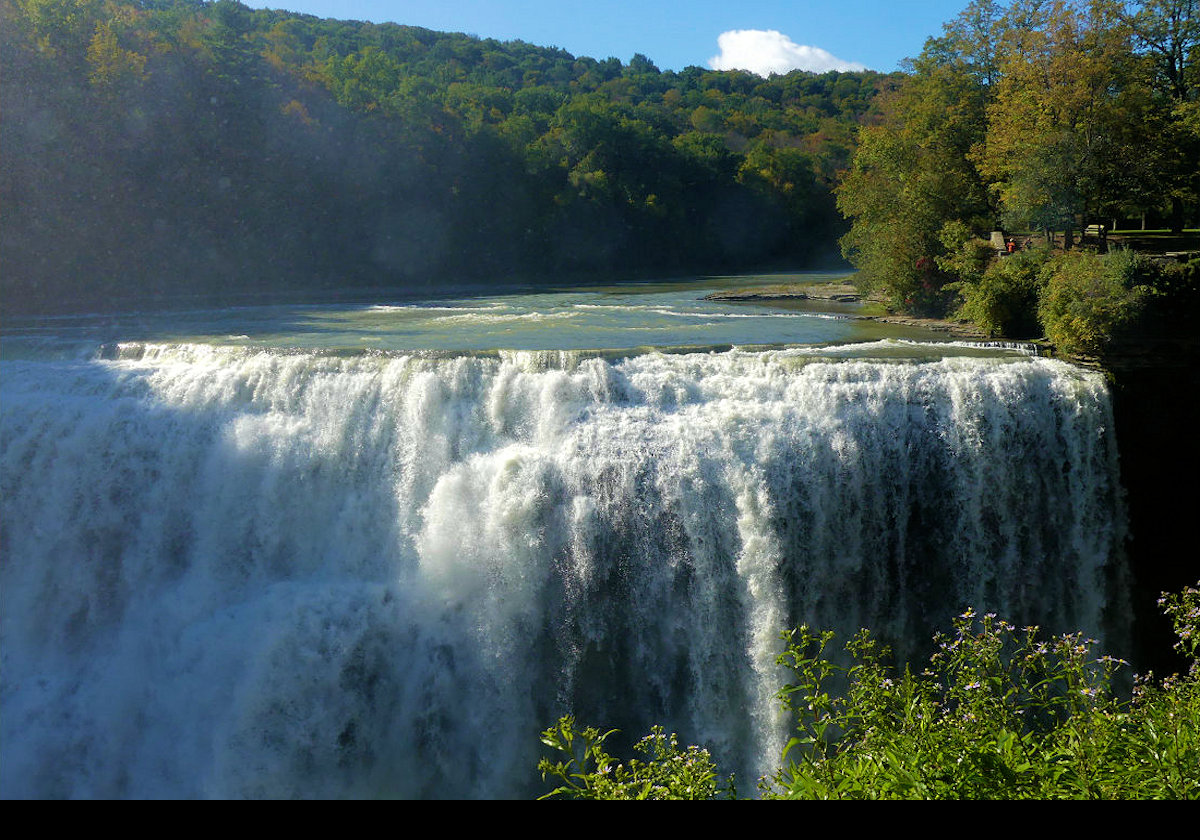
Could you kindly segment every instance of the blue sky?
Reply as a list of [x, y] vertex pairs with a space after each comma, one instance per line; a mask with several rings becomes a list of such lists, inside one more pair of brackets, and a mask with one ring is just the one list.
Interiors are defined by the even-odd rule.
[[[943, 23], [955, 17], [969, 0], [925, 0], [921, 2], [888, 2], [884, 0], [843, 0], [834, 3], [809, 0], [594, 0], [583, 2], [549, 0], [244, 0], [250, 7], [281, 8], [326, 17], [400, 23], [505, 40], [519, 39], [541, 46], [557, 46], [577, 55], [603, 59], [613, 55], [626, 63], [636, 53], [644, 53], [662, 69], [679, 70], [689, 65], [730, 67], [739, 66], [764, 74], [797, 66], [817, 70], [862, 66], [881, 71], [895, 70], [902, 59], [918, 55], [926, 38], [941, 33]], [[709, 62], [720, 54], [723, 58], [716, 66]], [[736, 32], [744, 34], [727, 36], [718, 44], [721, 35]]]

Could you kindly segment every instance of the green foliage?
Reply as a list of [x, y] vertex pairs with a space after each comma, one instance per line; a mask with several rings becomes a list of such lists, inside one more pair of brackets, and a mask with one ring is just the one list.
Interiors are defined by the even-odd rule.
[[0, 3], [0, 97], [12, 106], [0, 132], [7, 167], [0, 167], [0, 194], [25, 209], [0, 229], [5, 264], [0, 290], [8, 310], [103, 306], [117, 297], [222, 292], [224, 287], [253, 291], [377, 284], [476, 282], [507, 276], [561, 278], [564, 272], [680, 273], [755, 267], [774, 261], [800, 264], [840, 234], [830, 191], [853, 151], [857, 127], [875, 113], [874, 95], [889, 78], [876, 73], [796, 73], [764, 79], [741, 71], [660, 71], [647, 56], [599, 61], [560, 50], [399, 25], [332, 20], [203, 0], [6, 0]]
[[1171, 620], [1177, 637], [1175, 649], [1191, 662], [1187, 676], [1171, 676], [1158, 683], [1149, 675], [1135, 683], [1133, 708], [1127, 718], [1124, 732], [1131, 745], [1128, 758], [1131, 776], [1140, 773], [1153, 780], [1154, 788], [1148, 781], [1145, 790], [1163, 798], [1200, 799], [1200, 584], [1195, 588], [1187, 587], [1180, 593], [1163, 593], [1158, 604]]
[[972, 154], [1000, 201], [1004, 223], [1017, 229], [1078, 230], [1088, 211], [1129, 198], [1129, 191], [1148, 174], [1140, 169], [1147, 137], [1134, 135], [1127, 126], [1144, 126], [1146, 97], [1130, 71], [1133, 54], [1109, 4], [1051, 0], [1024, 19], [1019, 5], [1012, 10], [1001, 39], [997, 95], [989, 107], [986, 142]]
[[[1200, 799], [1200, 583], [1158, 602], [1175, 624], [1178, 651], [1191, 660], [1189, 673], [1156, 683], [1151, 675], [1136, 682], [1131, 700], [1120, 699], [1113, 683], [1122, 661], [1092, 653], [1095, 642], [1073, 633], [1044, 641], [1036, 627], [1018, 628], [994, 616], [967, 611], [954, 620], [952, 634], [935, 637], [937, 648], [923, 671], [894, 670], [889, 652], [864, 629], [846, 645], [852, 664], [847, 669], [834, 663], [828, 653], [834, 634], [802, 627], [784, 635], [786, 650], [779, 660], [794, 676], [778, 695], [794, 719], [797, 733], [785, 747], [781, 768], [758, 786], [763, 799]], [[708, 752], [691, 747], [683, 754], [658, 728], [641, 744], [651, 761], [618, 765], [602, 748], [606, 736], [591, 728], [579, 733], [569, 716], [543, 735], [543, 743], [571, 757], [565, 762], [541, 761], [541, 771], [565, 783], [548, 795], [578, 798], [645, 798], [656, 794], [709, 799], [721, 794]], [[839, 694], [834, 683], [849, 686]]]
[[995, 251], [990, 241], [974, 235], [970, 227], [963, 221], [955, 219], [945, 223], [939, 233], [940, 240], [945, 252], [937, 261], [938, 266], [948, 274], [966, 282], [976, 282], [981, 279], [995, 255]]
[[56, 59], [77, 63], [83, 58], [83, 53], [93, 33], [103, 5], [97, 0], [17, 0], [16, 5], [18, 10], [24, 17], [39, 50], [48, 53]]
[[938, 261], [945, 271], [961, 278], [943, 287], [959, 296], [960, 303], [955, 316], [976, 324], [988, 337], [1026, 337], [1044, 335], [1065, 353], [1103, 353], [1122, 333], [1135, 336], [1151, 322], [1161, 329], [1190, 327], [1189, 319], [1200, 309], [1200, 260], [1184, 263], [1161, 263], [1122, 249], [1102, 256], [1085, 250], [1054, 254], [1045, 248], [1019, 250], [1010, 256], [994, 257], [989, 244], [973, 237], [958, 223], [948, 223], [942, 234], [949, 253]]
[[947, 298], [940, 287], [952, 278], [940, 265], [948, 253], [941, 234], [948, 222], [956, 221], [970, 228], [983, 228], [993, 215], [986, 188], [968, 155], [981, 142], [986, 127], [985, 112], [990, 93], [983, 76], [969, 58], [970, 48], [960, 38], [930, 43], [915, 64], [915, 73], [903, 80], [895, 92], [883, 97], [880, 123], [862, 129], [852, 164], [837, 188], [837, 207], [853, 224], [841, 241], [843, 253], [860, 270], [857, 281], [865, 292], [882, 291], [893, 308], [940, 315]]
[[832, 696], [826, 686], [838, 669], [823, 654], [831, 638], [802, 628], [787, 637], [788, 649], [781, 661], [792, 669], [797, 679], [780, 693], [787, 707], [795, 714], [800, 735], [789, 744], [783, 769], [763, 788], [764, 796], [784, 798], [918, 798], [949, 799], [1200, 798], [1200, 673], [1195, 660], [1200, 629], [1200, 589], [1188, 588], [1161, 601], [1175, 621], [1181, 652], [1193, 658], [1191, 675], [1159, 684], [1143, 680], [1131, 703], [1117, 699], [1112, 680], [1122, 661], [1092, 654], [1093, 642], [1073, 633], [1042, 642], [1036, 628], [1016, 628], [993, 615], [978, 616], [970, 609], [956, 619], [952, 635], [937, 638], [938, 647], [925, 671], [896, 673], [887, 665], [888, 653], [864, 630], [846, 646], [855, 663], [848, 669], [849, 689], [843, 696]]
[[593, 800], [709, 800], [719, 798], [734, 798], [733, 777], [722, 784], [719, 780], [709, 752], [694, 745], [680, 751], [674, 732], [669, 737], [657, 726], [634, 747], [648, 757], [647, 761], [634, 759], [625, 764], [619, 763], [605, 751], [604, 742], [614, 731], [601, 734], [596, 728], [577, 729], [573, 716], [565, 716], [542, 734], [542, 744], [569, 757], [554, 763], [545, 757], [538, 765], [544, 781], [549, 777], [560, 781], [561, 785], [542, 797]]
[[1177, 637], [1175, 648], [1180, 654], [1192, 660], [1193, 672], [1200, 663], [1200, 583], [1197, 588], [1187, 587], [1180, 593], [1163, 593], [1158, 602], [1159, 606], [1172, 622], [1173, 628]]
[[[1049, 257], [1049, 252], [1044, 249], [1018, 251], [1007, 257], [993, 258], [990, 245], [982, 243], [987, 246], [989, 262], [982, 271], [962, 272], [963, 279], [945, 287], [959, 294], [962, 302], [957, 312], [958, 317], [971, 321], [990, 337], [1027, 337], [1041, 335], [1037, 315], [1042, 269]], [[965, 247], [974, 249], [968, 259], [978, 260], [981, 247], [976, 244], [982, 240], [972, 240]]]
[[[1165, 0], [1124, 3], [1113, 0], [1048, 0], [1034, 3], [975, 0], [945, 28], [944, 37], [930, 39], [894, 95], [881, 97], [881, 117], [863, 129], [853, 163], [838, 189], [838, 207], [853, 222], [842, 251], [859, 269], [864, 291], [885, 291], [893, 308], [925, 310], [941, 282], [957, 282], [965, 313], [994, 335], [1025, 331], [1031, 323], [1028, 277], [1002, 273], [984, 278], [971, 258], [938, 234], [956, 225], [978, 235], [1002, 226], [1018, 230], [1064, 231], [1066, 242], [1092, 222], [1170, 208], [1172, 228], [1179, 229], [1200, 204], [1200, 137], [1197, 106], [1200, 29], [1194, 3]], [[1106, 336], [1079, 334], [1079, 347], [1103, 344]], [[931, 261], [946, 277], [930, 272]]]
[[763, 791], [766, 796], [784, 798], [1040, 798], [1048, 794], [1045, 776], [1055, 770], [1059, 759], [1047, 732], [1085, 712], [1105, 694], [1113, 663], [1091, 663], [1087, 645], [1076, 636], [1064, 636], [1049, 645], [1037, 642], [1035, 627], [1020, 631], [991, 615], [980, 619], [970, 610], [955, 620], [955, 635], [939, 640], [939, 649], [922, 675], [895, 674], [884, 663], [888, 654], [864, 631], [846, 646], [857, 662], [849, 670], [850, 688], [845, 696], [830, 698], [824, 683], [837, 669], [822, 656], [828, 636], [816, 643], [806, 627], [790, 637], [786, 661], [798, 679], [784, 689], [785, 705], [796, 714], [803, 735], [790, 743], [785, 765]]
[[1148, 291], [1147, 307], [1160, 322], [1174, 324], [1184, 331], [1193, 331], [1194, 320], [1200, 313], [1200, 257], [1184, 263], [1174, 262], [1162, 266], [1157, 276], [1151, 280]]
[[1103, 350], [1120, 330], [1135, 322], [1144, 305], [1148, 291], [1146, 283], [1155, 271], [1149, 260], [1127, 251], [1117, 251], [1100, 257], [1086, 252], [1070, 252], [1059, 255], [1046, 267], [1038, 311], [1047, 338], [1059, 348], [1070, 353], [1095, 353]]

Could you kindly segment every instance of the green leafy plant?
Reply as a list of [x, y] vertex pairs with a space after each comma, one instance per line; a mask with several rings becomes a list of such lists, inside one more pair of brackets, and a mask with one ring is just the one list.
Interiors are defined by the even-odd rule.
[[[1110, 684], [1118, 660], [1091, 657], [1090, 643], [1073, 634], [1046, 643], [1038, 640], [1037, 628], [1018, 629], [993, 615], [978, 616], [969, 609], [955, 620], [953, 635], [937, 638], [938, 648], [923, 673], [895, 673], [886, 662], [890, 654], [863, 630], [846, 647], [856, 663], [848, 669], [849, 688], [845, 695], [831, 700], [822, 682], [840, 669], [821, 657], [827, 634], [814, 646], [812, 634], [804, 627], [788, 637], [788, 649], [781, 662], [792, 668], [798, 679], [781, 692], [785, 705], [795, 714], [802, 737], [793, 739], [784, 755], [785, 765], [762, 791], [770, 798], [1045, 798], [1053, 792], [1052, 778], [1064, 783], [1058, 770], [1086, 765], [1097, 745], [1092, 716], [1112, 702]], [[1076, 781], [1084, 795], [1090, 774], [1083, 772]], [[832, 731], [836, 738], [817, 737]]]
[[[863, 629], [846, 646], [852, 665], [840, 666], [829, 657], [833, 634], [804, 627], [784, 634], [786, 648], [779, 661], [794, 676], [778, 695], [795, 720], [796, 734], [783, 751], [781, 767], [758, 786], [762, 798], [873, 799], [1200, 799], [1200, 582], [1158, 602], [1174, 623], [1178, 651], [1190, 660], [1190, 672], [1158, 682], [1150, 675], [1135, 682], [1131, 699], [1124, 699], [1113, 685], [1123, 661], [1093, 654], [1094, 641], [1072, 633], [1045, 640], [1036, 627], [1017, 628], [992, 614], [980, 615], [969, 609], [954, 620], [951, 634], [935, 637], [936, 649], [923, 671], [893, 668], [889, 651]], [[541, 761], [542, 778], [553, 776], [564, 783], [547, 797], [596, 798], [712, 798], [732, 794], [732, 785], [718, 787], [716, 769], [707, 751], [693, 746], [682, 752], [658, 727], [638, 745], [651, 759], [618, 765], [602, 748], [606, 735], [594, 729], [578, 730], [569, 716], [543, 734], [543, 743], [571, 757], [567, 762]]]
[[962, 272], [960, 281], [948, 284], [946, 288], [957, 293], [962, 301], [956, 315], [972, 322], [990, 337], [1011, 337], [1040, 335], [1041, 329], [1037, 320], [1037, 307], [1041, 285], [1040, 272], [1048, 257], [1048, 251], [1043, 248], [1029, 251], [1019, 251], [1010, 256], [993, 259], [984, 270], [977, 272]]
[[634, 747], [649, 760], [632, 759], [627, 764], [618, 762], [606, 750], [603, 742], [617, 731], [602, 732], [592, 727], [579, 729], [573, 716], [564, 716], [554, 726], [542, 733], [542, 743], [568, 758], [554, 761], [544, 757], [538, 765], [543, 779], [553, 778], [561, 784], [541, 799], [558, 798], [593, 800], [708, 800], [722, 797], [734, 798], [733, 777], [722, 784], [718, 778], [715, 765], [708, 751], [694, 745], [680, 750], [675, 733], [668, 735], [658, 725]]
[[1057, 256], [1047, 267], [1043, 274], [1044, 281], [1038, 305], [1038, 315], [1048, 339], [1063, 350], [1074, 353], [1097, 353], [1107, 347], [1119, 331], [1136, 321], [1144, 306], [1148, 292], [1145, 282], [1154, 273], [1148, 259], [1127, 251], [1116, 251], [1103, 256], [1080, 252], [1070, 252]]
[[1189, 588], [1160, 602], [1175, 622], [1180, 652], [1192, 658], [1191, 674], [1156, 683], [1151, 677], [1138, 681], [1132, 700], [1122, 700], [1114, 689], [1114, 676], [1125, 662], [1093, 653], [1094, 641], [1069, 633], [1044, 642], [1036, 627], [1017, 628], [991, 614], [979, 616], [969, 609], [955, 620], [953, 634], [936, 638], [937, 648], [925, 671], [895, 673], [887, 663], [888, 653], [864, 630], [846, 646], [855, 664], [845, 670], [850, 686], [843, 696], [831, 697], [825, 685], [840, 669], [823, 657], [829, 634], [815, 635], [805, 627], [787, 636], [788, 648], [781, 660], [798, 678], [779, 695], [796, 717], [799, 734], [784, 753], [784, 766], [761, 788], [764, 796], [774, 798], [1090, 799], [1103, 798], [1200, 798], [1200, 674], [1196, 662], [1200, 622], [1200, 589]]

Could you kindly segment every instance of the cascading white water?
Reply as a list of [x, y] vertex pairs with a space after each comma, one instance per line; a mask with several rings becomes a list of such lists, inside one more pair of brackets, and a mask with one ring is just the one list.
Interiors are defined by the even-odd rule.
[[931, 631], [967, 604], [1059, 631], [1111, 632], [1123, 523], [1108, 395], [1101, 376], [1042, 358], [948, 358], [926, 361], [836, 359], [811, 350], [639, 356], [614, 361], [558, 353], [509, 353], [497, 357], [341, 356], [191, 345], [135, 345], [104, 361], [5, 361], [0, 386], [1, 793], [6, 796], [513, 796], [536, 790], [537, 732], [565, 712], [639, 736], [656, 722], [708, 747], [745, 788], [775, 764], [788, 734], [772, 695], [784, 679], [774, 664], [780, 630], [802, 622], [847, 633], [866, 625], [907, 653], [919, 651]]

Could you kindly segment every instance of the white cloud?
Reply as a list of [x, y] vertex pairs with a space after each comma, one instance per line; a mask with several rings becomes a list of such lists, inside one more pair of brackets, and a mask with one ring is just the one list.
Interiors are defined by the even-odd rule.
[[834, 70], [843, 71], [860, 71], [868, 69], [860, 63], [843, 61], [827, 51], [817, 47], [796, 44], [787, 36], [775, 30], [734, 30], [722, 33], [718, 38], [720, 53], [709, 60], [709, 66], [715, 70], [741, 69], [766, 77], [772, 74], [784, 74], [797, 69], [818, 73]]

